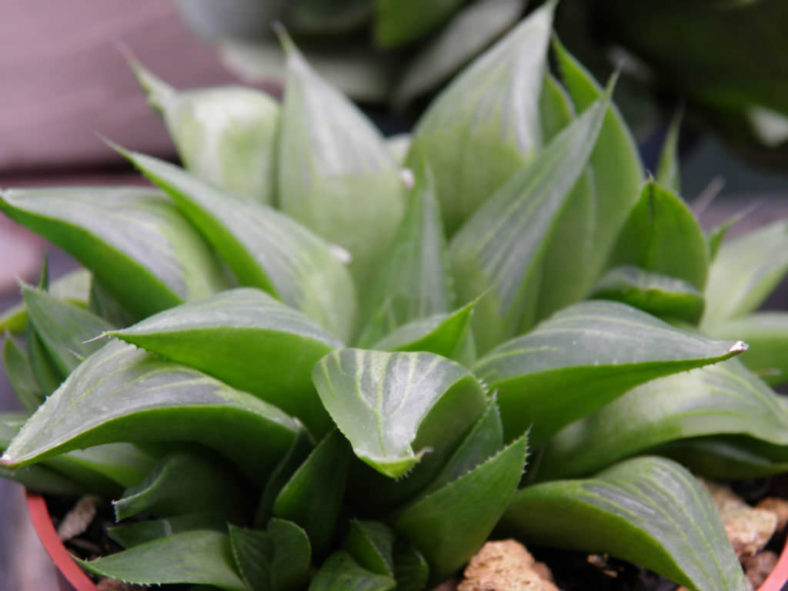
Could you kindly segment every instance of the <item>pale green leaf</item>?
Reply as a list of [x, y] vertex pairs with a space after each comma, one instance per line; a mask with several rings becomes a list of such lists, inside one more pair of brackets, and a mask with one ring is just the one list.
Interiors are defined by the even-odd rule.
[[739, 564], [711, 499], [691, 474], [672, 461], [653, 457], [641, 457], [621, 463], [588, 480], [558, 481], [526, 487], [517, 493], [502, 521], [505, 530], [523, 539], [526, 543], [572, 549], [598, 554], [608, 554], [645, 567], [697, 591], [744, 591], [747, 587]]
[[485, 409], [486, 395], [483, 388], [470, 372], [460, 365], [445, 358], [430, 353], [391, 353], [353, 349], [343, 349], [331, 353], [322, 359], [313, 369], [313, 378], [323, 404], [340, 430], [350, 441], [357, 456], [376, 470], [392, 478], [404, 475], [417, 464], [429, 449], [429, 462], [440, 462]]
[[663, 187], [675, 194], [681, 195], [681, 177], [679, 165], [679, 137], [682, 117], [681, 112], [675, 116], [670, 125], [664, 140], [657, 167], [656, 176], [656, 182]]
[[628, 306], [613, 302], [594, 301], [579, 303], [566, 308], [538, 326], [532, 332], [501, 345], [479, 361], [474, 369], [476, 375], [497, 392], [505, 431], [508, 437], [516, 436], [532, 425], [530, 435], [532, 444], [536, 445], [565, 425], [603, 406], [637, 385], [656, 378], [721, 361], [746, 350], [745, 343], [713, 340], [675, 328], [649, 315]]

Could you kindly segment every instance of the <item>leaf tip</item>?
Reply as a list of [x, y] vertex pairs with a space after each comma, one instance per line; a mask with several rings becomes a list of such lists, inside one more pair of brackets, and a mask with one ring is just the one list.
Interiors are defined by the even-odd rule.
[[294, 54], [298, 54], [298, 50], [294, 42], [290, 36], [282, 22], [277, 20], [270, 25], [279, 42], [284, 52], [288, 56]]
[[728, 352], [734, 354], [742, 353], [749, 349], [749, 345], [743, 341], [739, 340], [734, 343], [730, 348]]
[[0, 457], [0, 466], [8, 467], [12, 467], [15, 463], [15, 462], [10, 455], [6, 452], [1, 455]]

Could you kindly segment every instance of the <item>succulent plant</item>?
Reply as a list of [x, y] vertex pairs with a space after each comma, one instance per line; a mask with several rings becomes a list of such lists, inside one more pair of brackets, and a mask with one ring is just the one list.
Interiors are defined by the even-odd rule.
[[785, 380], [786, 316], [754, 312], [788, 269], [788, 224], [780, 221], [736, 240], [722, 242], [729, 224], [705, 234], [680, 196], [674, 143], [667, 144], [656, 178], [646, 177], [626, 125], [611, 100], [614, 82], [603, 90], [556, 40], [551, 41], [556, 73], [548, 68], [553, 7], [542, 7], [468, 67], [430, 106], [403, 150], [388, 143], [350, 102], [316, 75], [288, 39], [287, 85], [281, 106], [244, 88], [179, 93], [134, 63], [152, 103], [162, 112], [187, 169], [116, 146], [155, 186], [6, 190], [0, 196], [0, 210], [70, 252], [87, 269], [48, 285], [22, 285], [23, 305], [6, 314], [3, 325], [25, 336], [24, 348], [8, 337], [3, 350], [7, 374], [27, 412], [1, 415], [2, 475], [51, 494], [97, 493], [113, 501], [118, 525], [108, 533], [125, 550], [81, 563], [92, 573], [140, 584], [194, 584], [231, 590], [424, 589], [454, 574], [490, 535], [512, 535], [528, 543], [610, 553], [697, 590], [745, 589], [744, 578], [710, 499], [691, 474], [730, 478], [775, 474], [788, 468], [788, 408], [769, 385]]

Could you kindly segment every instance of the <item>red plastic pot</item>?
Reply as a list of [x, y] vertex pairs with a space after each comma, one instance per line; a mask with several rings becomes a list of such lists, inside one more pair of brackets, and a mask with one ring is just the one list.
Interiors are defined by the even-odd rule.
[[[59, 538], [53, 524], [44, 497], [26, 490], [26, 501], [32, 523], [47, 552], [52, 559], [57, 569], [61, 585], [61, 591], [98, 591], [96, 586], [87, 576], [73, 559]], [[772, 572], [757, 591], [788, 591], [788, 542], [784, 548], [777, 564]]]

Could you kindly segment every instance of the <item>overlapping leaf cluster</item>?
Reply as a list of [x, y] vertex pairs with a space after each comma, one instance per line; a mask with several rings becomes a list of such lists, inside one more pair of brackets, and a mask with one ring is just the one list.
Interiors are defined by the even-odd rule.
[[745, 582], [711, 502], [680, 462], [699, 475], [749, 477], [782, 472], [788, 465], [788, 410], [769, 385], [785, 380], [786, 321], [782, 314], [754, 312], [788, 269], [788, 226], [783, 221], [721, 245], [726, 226], [705, 235], [680, 197], [673, 144], [667, 144], [656, 180], [645, 176], [629, 132], [609, 96], [555, 40], [551, 45], [558, 71], [547, 69], [553, 7], [547, 4], [466, 69], [437, 99], [417, 126], [405, 154], [393, 150], [355, 107], [314, 73], [288, 40], [288, 83], [282, 105], [247, 89], [226, 88], [178, 93], [136, 64], [137, 75], [174, 136], [186, 169], [117, 147], [156, 187], [5, 190], [0, 209], [62, 247], [88, 268], [39, 288], [23, 285], [24, 305], [6, 314], [5, 328], [25, 335], [24, 348], [8, 337], [3, 351], [7, 373], [27, 412], [1, 416], [2, 474], [53, 495], [97, 492], [113, 500], [118, 524], [109, 534], [126, 550], [82, 564], [92, 572], [141, 584], [187, 583], [236, 590], [423, 589], [452, 575], [495, 530], [533, 543], [609, 553], [655, 570], [694, 590], [744, 589]]

